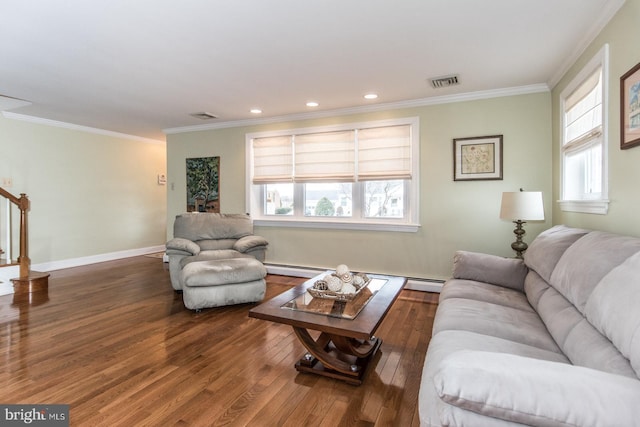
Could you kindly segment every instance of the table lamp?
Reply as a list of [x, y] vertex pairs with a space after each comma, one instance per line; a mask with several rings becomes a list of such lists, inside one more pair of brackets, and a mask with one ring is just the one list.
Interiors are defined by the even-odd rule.
[[527, 221], [544, 220], [544, 209], [543, 205], [542, 192], [535, 192], [523, 191], [522, 189], [518, 192], [504, 192], [502, 198], [500, 218], [513, 221], [516, 225], [514, 232], [516, 236], [516, 241], [511, 244], [511, 248], [517, 253], [516, 258], [522, 258], [522, 253], [526, 251], [529, 246], [522, 239], [525, 232], [522, 226]]

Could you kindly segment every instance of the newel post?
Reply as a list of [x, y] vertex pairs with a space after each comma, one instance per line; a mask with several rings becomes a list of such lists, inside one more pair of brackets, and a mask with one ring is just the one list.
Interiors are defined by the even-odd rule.
[[20, 278], [28, 278], [30, 269], [30, 259], [28, 255], [28, 242], [27, 219], [27, 211], [29, 210], [30, 204], [29, 200], [25, 193], [21, 193], [20, 196], [18, 206], [20, 210], [20, 253], [18, 259], [20, 275]]

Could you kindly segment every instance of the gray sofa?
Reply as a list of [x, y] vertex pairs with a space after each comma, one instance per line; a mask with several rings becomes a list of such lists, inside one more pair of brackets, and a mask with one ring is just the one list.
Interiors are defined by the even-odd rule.
[[421, 426], [604, 426], [640, 426], [640, 239], [601, 232], [556, 226], [538, 235], [521, 260], [460, 251], [455, 254], [453, 276], [443, 287], [422, 374], [419, 396], [419, 412]]

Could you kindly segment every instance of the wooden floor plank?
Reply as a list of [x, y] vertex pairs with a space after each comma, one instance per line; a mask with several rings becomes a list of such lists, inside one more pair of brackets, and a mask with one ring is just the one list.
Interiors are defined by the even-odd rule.
[[[305, 351], [290, 327], [247, 317], [254, 303], [204, 310], [198, 314], [184, 308], [180, 295], [171, 289], [167, 265], [156, 258], [142, 256], [51, 272], [48, 293], [33, 295], [31, 301], [14, 301], [11, 295], [0, 297], [0, 399], [2, 403], [30, 404], [65, 403], [70, 405], [71, 426], [205, 426], [220, 425], [243, 426], [368, 426], [419, 425], [417, 404], [420, 375], [437, 305], [437, 294], [408, 290], [402, 292], [376, 333], [383, 343], [361, 386], [352, 386], [336, 380], [297, 372], [293, 366]], [[267, 298], [271, 298], [307, 279], [268, 275]]]

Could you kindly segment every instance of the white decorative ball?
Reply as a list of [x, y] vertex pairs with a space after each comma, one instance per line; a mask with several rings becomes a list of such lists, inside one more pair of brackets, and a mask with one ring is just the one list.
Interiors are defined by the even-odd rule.
[[349, 273], [347, 273], [340, 276], [339, 276], [342, 282], [345, 283], [351, 283], [353, 280], [353, 276]]
[[363, 277], [359, 275], [355, 275], [352, 282], [357, 288], [362, 287], [364, 284], [365, 283]]
[[341, 289], [343, 284], [341, 280], [337, 277], [332, 275], [328, 275], [324, 277], [324, 280], [327, 284], [328, 289], [331, 291], [335, 292], [339, 292]]
[[346, 274], [349, 274], [349, 269], [347, 265], [341, 264], [337, 266], [336, 271], [336, 275], [340, 277]]
[[354, 284], [348, 283], [343, 283], [342, 287], [341, 292], [347, 294], [351, 294], [356, 293], [357, 290], [355, 286], [352, 285]]

